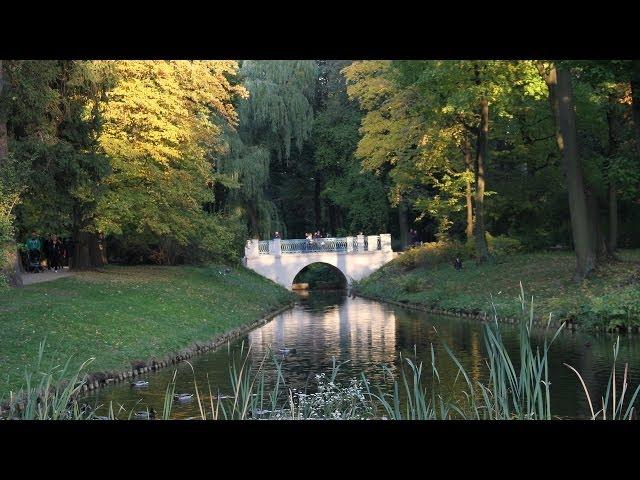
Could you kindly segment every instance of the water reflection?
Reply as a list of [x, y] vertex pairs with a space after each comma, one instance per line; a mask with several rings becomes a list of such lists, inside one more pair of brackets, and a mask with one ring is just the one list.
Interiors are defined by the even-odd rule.
[[[485, 362], [483, 326], [478, 321], [434, 316], [421, 312], [359, 298], [348, 298], [344, 292], [314, 292], [302, 298], [296, 306], [224, 348], [193, 359], [195, 374], [201, 388], [211, 385], [213, 392], [230, 393], [229, 368], [230, 356], [251, 345], [251, 361], [258, 366], [270, 349], [294, 348], [297, 353], [284, 356], [282, 372], [289, 386], [301, 389], [314, 384], [313, 374], [331, 371], [333, 358], [342, 363], [339, 378], [345, 379], [359, 376], [363, 371], [372, 383], [386, 387], [382, 364], [397, 374], [400, 355], [424, 362], [425, 383], [433, 381], [431, 367], [431, 350], [435, 356], [443, 394], [459, 395], [462, 387], [457, 368], [444, 349], [443, 343], [447, 344], [465, 367], [473, 381], [486, 381], [487, 370]], [[613, 337], [605, 335], [596, 336], [579, 333], [563, 333], [552, 347], [549, 364], [552, 396], [552, 411], [559, 416], [585, 416], [590, 410], [576, 376], [562, 364], [569, 363], [581, 372], [595, 399], [603, 395], [611, 369]], [[151, 383], [147, 390], [133, 390], [127, 385], [117, 385], [94, 393], [94, 400], [106, 405], [112, 400], [117, 408], [120, 403], [127, 409], [144, 409], [147, 405], [161, 411], [166, 386], [171, 380], [174, 368], [145, 376]], [[621, 337], [619, 365], [629, 362], [631, 385], [634, 389], [640, 380], [640, 350], [637, 336]], [[176, 392], [194, 393], [193, 374], [189, 365], [181, 364], [178, 368]], [[503, 339], [517, 364], [518, 332], [514, 327], [506, 325], [502, 327]], [[186, 418], [198, 415], [197, 402], [180, 404], [174, 407], [174, 418]], [[268, 361], [265, 365], [268, 383], [273, 384], [277, 378], [274, 366]], [[542, 332], [536, 332], [536, 340], [543, 341]]]

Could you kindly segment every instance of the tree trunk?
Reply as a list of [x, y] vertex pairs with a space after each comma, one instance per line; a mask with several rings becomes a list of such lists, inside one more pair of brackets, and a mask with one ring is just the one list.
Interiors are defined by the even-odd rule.
[[631, 84], [632, 110], [632, 118], [634, 127], [636, 148], [639, 156], [640, 156], [640, 60], [633, 60], [631, 64], [632, 68], [630, 86]]
[[[2, 108], [0, 108], [0, 169], [3, 163], [2, 161], [8, 154], [8, 144], [7, 121], [6, 114]], [[4, 61], [0, 60], [0, 98], [2, 98], [4, 85], [3, 68], [3, 62]]]
[[606, 165], [606, 175], [608, 187], [608, 206], [609, 222], [608, 253], [613, 256], [617, 248], [618, 226], [617, 201], [617, 190], [615, 176], [612, 172], [618, 152], [618, 126], [615, 109], [617, 104], [615, 96], [610, 95], [609, 100], [609, 105], [607, 111], [608, 137], [608, 157]]
[[321, 205], [320, 196], [322, 188], [321, 187], [321, 181], [319, 177], [319, 172], [316, 172], [314, 179], [314, 218], [315, 230], [319, 230], [321, 227]]
[[567, 181], [572, 232], [574, 247], [577, 259], [576, 271], [573, 279], [581, 280], [590, 274], [596, 267], [596, 240], [593, 235], [593, 230], [585, 190], [582, 168], [578, 154], [576, 125], [573, 104], [571, 80], [570, 72], [563, 69], [558, 69], [553, 76], [557, 78], [555, 93], [558, 95], [553, 99], [558, 115], [558, 142], [562, 155]]
[[466, 137], [463, 144], [464, 156], [464, 162], [465, 162], [467, 178], [466, 183], [466, 227], [465, 232], [468, 240], [472, 238], [474, 229], [473, 220], [473, 205], [472, 198], [473, 196], [470, 175], [473, 168], [472, 161], [472, 152], [470, 143]]
[[615, 180], [609, 180], [609, 189], [608, 194], [609, 206], [608, 210], [609, 214], [609, 240], [608, 244], [609, 248], [609, 253], [614, 256], [617, 249], [618, 229], [617, 202], [617, 192]]
[[76, 270], [83, 270], [91, 267], [90, 240], [91, 241], [89, 233], [82, 231], [76, 231], [73, 236], [74, 249], [70, 264], [70, 268]]
[[488, 148], [488, 102], [486, 98], [482, 98], [480, 102], [480, 124], [477, 141], [478, 143], [475, 159], [475, 218], [474, 232], [476, 251], [476, 259], [478, 263], [482, 263], [487, 260], [489, 254], [486, 238], [486, 233], [484, 217], [485, 168]]
[[259, 238], [260, 234], [257, 215], [256, 211], [255, 204], [251, 202], [247, 207], [247, 212], [249, 219], [249, 233], [251, 238]]
[[401, 246], [402, 250], [406, 249], [408, 244], [408, 211], [406, 203], [402, 199], [398, 206], [398, 218], [399, 222], [400, 238]]
[[106, 246], [104, 235], [100, 234], [90, 233], [89, 236], [89, 251], [90, 267], [101, 267], [107, 265]]
[[594, 191], [589, 185], [585, 184], [585, 193], [590, 223], [591, 237], [595, 243], [596, 261], [606, 260], [610, 259], [608, 240], [601, 227], [600, 216], [600, 211], [597, 197]]

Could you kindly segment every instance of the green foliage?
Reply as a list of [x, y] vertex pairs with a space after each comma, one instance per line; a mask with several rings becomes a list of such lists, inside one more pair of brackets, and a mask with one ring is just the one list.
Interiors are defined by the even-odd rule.
[[223, 217], [204, 211], [203, 206], [214, 201], [212, 186], [214, 179], [215, 159], [222, 151], [222, 132], [238, 123], [232, 103], [236, 97], [245, 95], [244, 89], [231, 83], [227, 77], [236, 74], [237, 64], [231, 61], [118, 61], [104, 63], [102, 68], [109, 69], [115, 79], [108, 100], [100, 104], [103, 126], [99, 139], [101, 147], [109, 157], [113, 172], [107, 179], [108, 190], [99, 203], [97, 225], [105, 233], [134, 237], [126, 242], [139, 243], [143, 239], [156, 253], [155, 257], [160, 263], [173, 262], [177, 257], [195, 259], [228, 258], [237, 253], [239, 241], [234, 236], [243, 234]]
[[522, 244], [519, 240], [502, 235], [494, 237], [488, 232], [487, 232], [486, 236], [490, 253], [495, 256], [510, 255], [518, 253], [523, 250]]
[[453, 240], [442, 241], [426, 243], [411, 248], [402, 253], [399, 257], [389, 262], [388, 267], [392, 269], [398, 266], [403, 270], [412, 270], [418, 268], [427, 268], [438, 265], [447, 264], [452, 264], [457, 256], [464, 258], [470, 256], [466, 251], [465, 245], [460, 242]]
[[94, 63], [87, 61], [47, 61], [41, 62], [17, 61], [9, 64], [8, 71], [11, 86], [5, 98], [8, 103], [8, 129], [11, 135], [9, 147], [23, 175], [25, 188], [20, 203], [16, 206], [17, 234], [22, 237], [29, 231], [68, 233], [82, 229], [95, 230], [94, 217], [97, 202], [105, 190], [103, 180], [109, 172], [108, 159], [97, 149], [96, 136], [101, 124], [101, 118], [96, 106], [110, 80]]

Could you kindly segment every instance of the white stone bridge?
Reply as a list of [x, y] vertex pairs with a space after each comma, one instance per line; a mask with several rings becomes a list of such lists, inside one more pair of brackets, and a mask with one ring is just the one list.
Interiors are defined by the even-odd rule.
[[352, 237], [283, 240], [279, 239], [264, 241], [255, 239], [247, 241], [243, 262], [245, 266], [287, 288], [291, 289], [297, 274], [306, 267], [315, 263], [323, 263], [333, 266], [342, 273], [348, 285], [354, 280], [359, 280], [366, 277], [386, 263], [394, 258], [397, 254], [392, 251], [390, 234], [381, 234], [368, 236], [360, 235]]

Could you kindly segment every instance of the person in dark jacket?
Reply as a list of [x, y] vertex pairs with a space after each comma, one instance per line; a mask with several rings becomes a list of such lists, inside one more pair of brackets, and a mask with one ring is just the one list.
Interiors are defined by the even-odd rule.
[[51, 267], [56, 273], [60, 269], [62, 269], [63, 248], [63, 244], [57, 236], [58, 235], [52, 235], [51, 252]]

